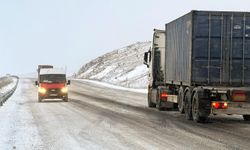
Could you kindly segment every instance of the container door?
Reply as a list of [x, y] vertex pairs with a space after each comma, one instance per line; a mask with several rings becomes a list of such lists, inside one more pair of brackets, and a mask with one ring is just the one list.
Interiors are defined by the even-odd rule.
[[193, 83], [205, 85], [218, 84], [223, 84], [221, 83], [229, 81], [229, 51], [228, 44], [229, 46], [228, 31], [230, 31], [230, 27], [227, 26], [228, 22], [230, 22], [230, 18], [219, 13], [213, 14], [208, 13], [210, 12], [195, 12], [194, 17], [193, 45], [193, 49], [192, 60], [193, 61], [192, 68], [192, 79]]
[[231, 66], [230, 62], [232, 57], [231, 56], [232, 47], [231, 42], [232, 42], [231, 37], [232, 39], [232, 34], [231, 15], [229, 14], [222, 14], [224, 13], [220, 14], [221, 18], [221, 34], [220, 38], [221, 42], [220, 50], [219, 52], [221, 56], [220, 59], [220, 72], [219, 83], [225, 85], [226, 85], [230, 84], [231, 72], [230, 70], [232, 69]]
[[[210, 23], [210, 35], [209, 39], [210, 43], [209, 44], [208, 51], [210, 51], [208, 55], [210, 58], [210, 63], [208, 62], [209, 67], [208, 73], [209, 71], [209, 81], [213, 83], [214, 82], [218, 82], [222, 85], [228, 85], [239, 86], [244, 85], [245, 81], [245, 40], [246, 42], [245, 35], [245, 26], [246, 20], [245, 14], [241, 13], [222, 13], [214, 15], [209, 13]], [[220, 15], [220, 22], [216, 21]], [[219, 68], [215, 72], [215, 66]], [[222, 29], [215, 29], [219, 27]], [[216, 60], [214, 59], [216, 55]]]
[[239, 85], [243, 86], [245, 85], [249, 85], [250, 81], [250, 46], [249, 48], [250, 40], [250, 18], [249, 16], [248, 18], [246, 13], [235, 13], [231, 15], [231, 37], [230, 42], [231, 46], [230, 53], [231, 58], [230, 61], [230, 73], [229, 80], [230, 84], [235, 85]]
[[248, 14], [248, 16], [245, 15], [244, 27], [243, 32], [243, 73], [242, 71], [243, 75], [242, 75], [243, 77], [243, 84], [245, 85], [250, 84], [250, 14]]
[[232, 14], [230, 18], [231, 20], [231, 24], [230, 45], [230, 59], [230, 73], [229, 80], [230, 84], [236, 85], [238, 84], [239, 85], [244, 84], [244, 57], [243, 53], [244, 49], [244, 44], [245, 37], [243, 36], [244, 26], [244, 19], [245, 19], [243, 15], [236, 14]]
[[194, 30], [193, 53], [193, 81], [203, 84], [212, 85], [227, 85], [238, 86], [249, 85], [250, 81], [250, 20], [249, 13], [229, 12], [198, 12], [194, 17]]

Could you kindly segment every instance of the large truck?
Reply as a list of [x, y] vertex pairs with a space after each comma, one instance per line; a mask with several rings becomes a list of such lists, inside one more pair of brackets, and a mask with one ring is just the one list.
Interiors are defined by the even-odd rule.
[[198, 122], [205, 122], [210, 114], [233, 114], [242, 115], [245, 120], [250, 121], [250, 12], [234, 12], [212, 11], [191, 11], [191, 12], [165, 25], [165, 30], [154, 30], [152, 45], [149, 51], [144, 53], [144, 63], [149, 69], [148, 102], [148, 107], [156, 107], [160, 110], [164, 108], [175, 108], [185, 115], [186, 119]]
[[41, 69], [45, 69], [54, 68], [53, 65], [38, 65], [37, 74], [38, 72], [38, 81], [40, 81], [40, 73]]
[[67, 80], [66, 78], [66, 74], [64, 70], [59, 68], [54, 68], [53, 66], [49, 65], [39, 65], [37, 70], [38, 72], [38, 80], [34, 82], [38, 87], [38, 101], [41, 102], [42, 102], [43, 99], [61, 99], [66, 102], [68, 102], [68, 87], [66, 87], [70, 84], [70, 80]]

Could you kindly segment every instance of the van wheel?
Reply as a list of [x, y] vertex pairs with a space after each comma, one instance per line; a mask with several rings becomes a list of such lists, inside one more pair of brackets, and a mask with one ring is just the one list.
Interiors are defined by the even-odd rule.
[[42, 102], [42, 97], [38, 96], [38, 102]]
[[66, 97], [64, 98], [63, 99], [64, 102], [68, 102], [68, 97]]
[[178, 104], [178, 108], [179, 112], [183, 114], [184, 112], [184, 94], [183, 87], [180, 87], [178, 94], [178, 100], [177, 98]]
[[193, 119], [192, 116], [192, 110], [191, 95], [190, 90], [189, 90], [185, 93], [184, 102], [184, 106], [185, 116], [187, 120], [192, 120]]
[[195, 92], [192, 103], [192, 116], [194, 121], [197, 122], [204, 123], [207, 119], [208, 116], [202, 116], [202, 113], [199, 111], [203, 108], [199, 108], [201, 107], [200, 103], [200, 99], [197, 92]]
[[243, 115], [243, 119], [246, 121], [250, 121], [250, 115]]

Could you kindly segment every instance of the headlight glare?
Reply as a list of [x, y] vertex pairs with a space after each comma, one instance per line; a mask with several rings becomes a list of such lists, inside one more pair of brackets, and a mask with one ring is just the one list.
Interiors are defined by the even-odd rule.
[[62, 93], [67, 93], [68, 92], [68, 88], [67, 87], [63, 87], [61, 90]]
[[42, 87], [39, 87], [38, 89], [39, 93], [44, 94], [46, 93], [46, 89]]

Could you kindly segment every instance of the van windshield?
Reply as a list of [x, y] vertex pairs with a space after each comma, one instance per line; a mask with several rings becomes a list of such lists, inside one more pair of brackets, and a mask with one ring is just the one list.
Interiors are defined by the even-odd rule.
[[40, 82], [43, 83], [65, 83], [66, 81], [66, 75], [64, 74], [48, 74], [44, 75], [40, 75]]

